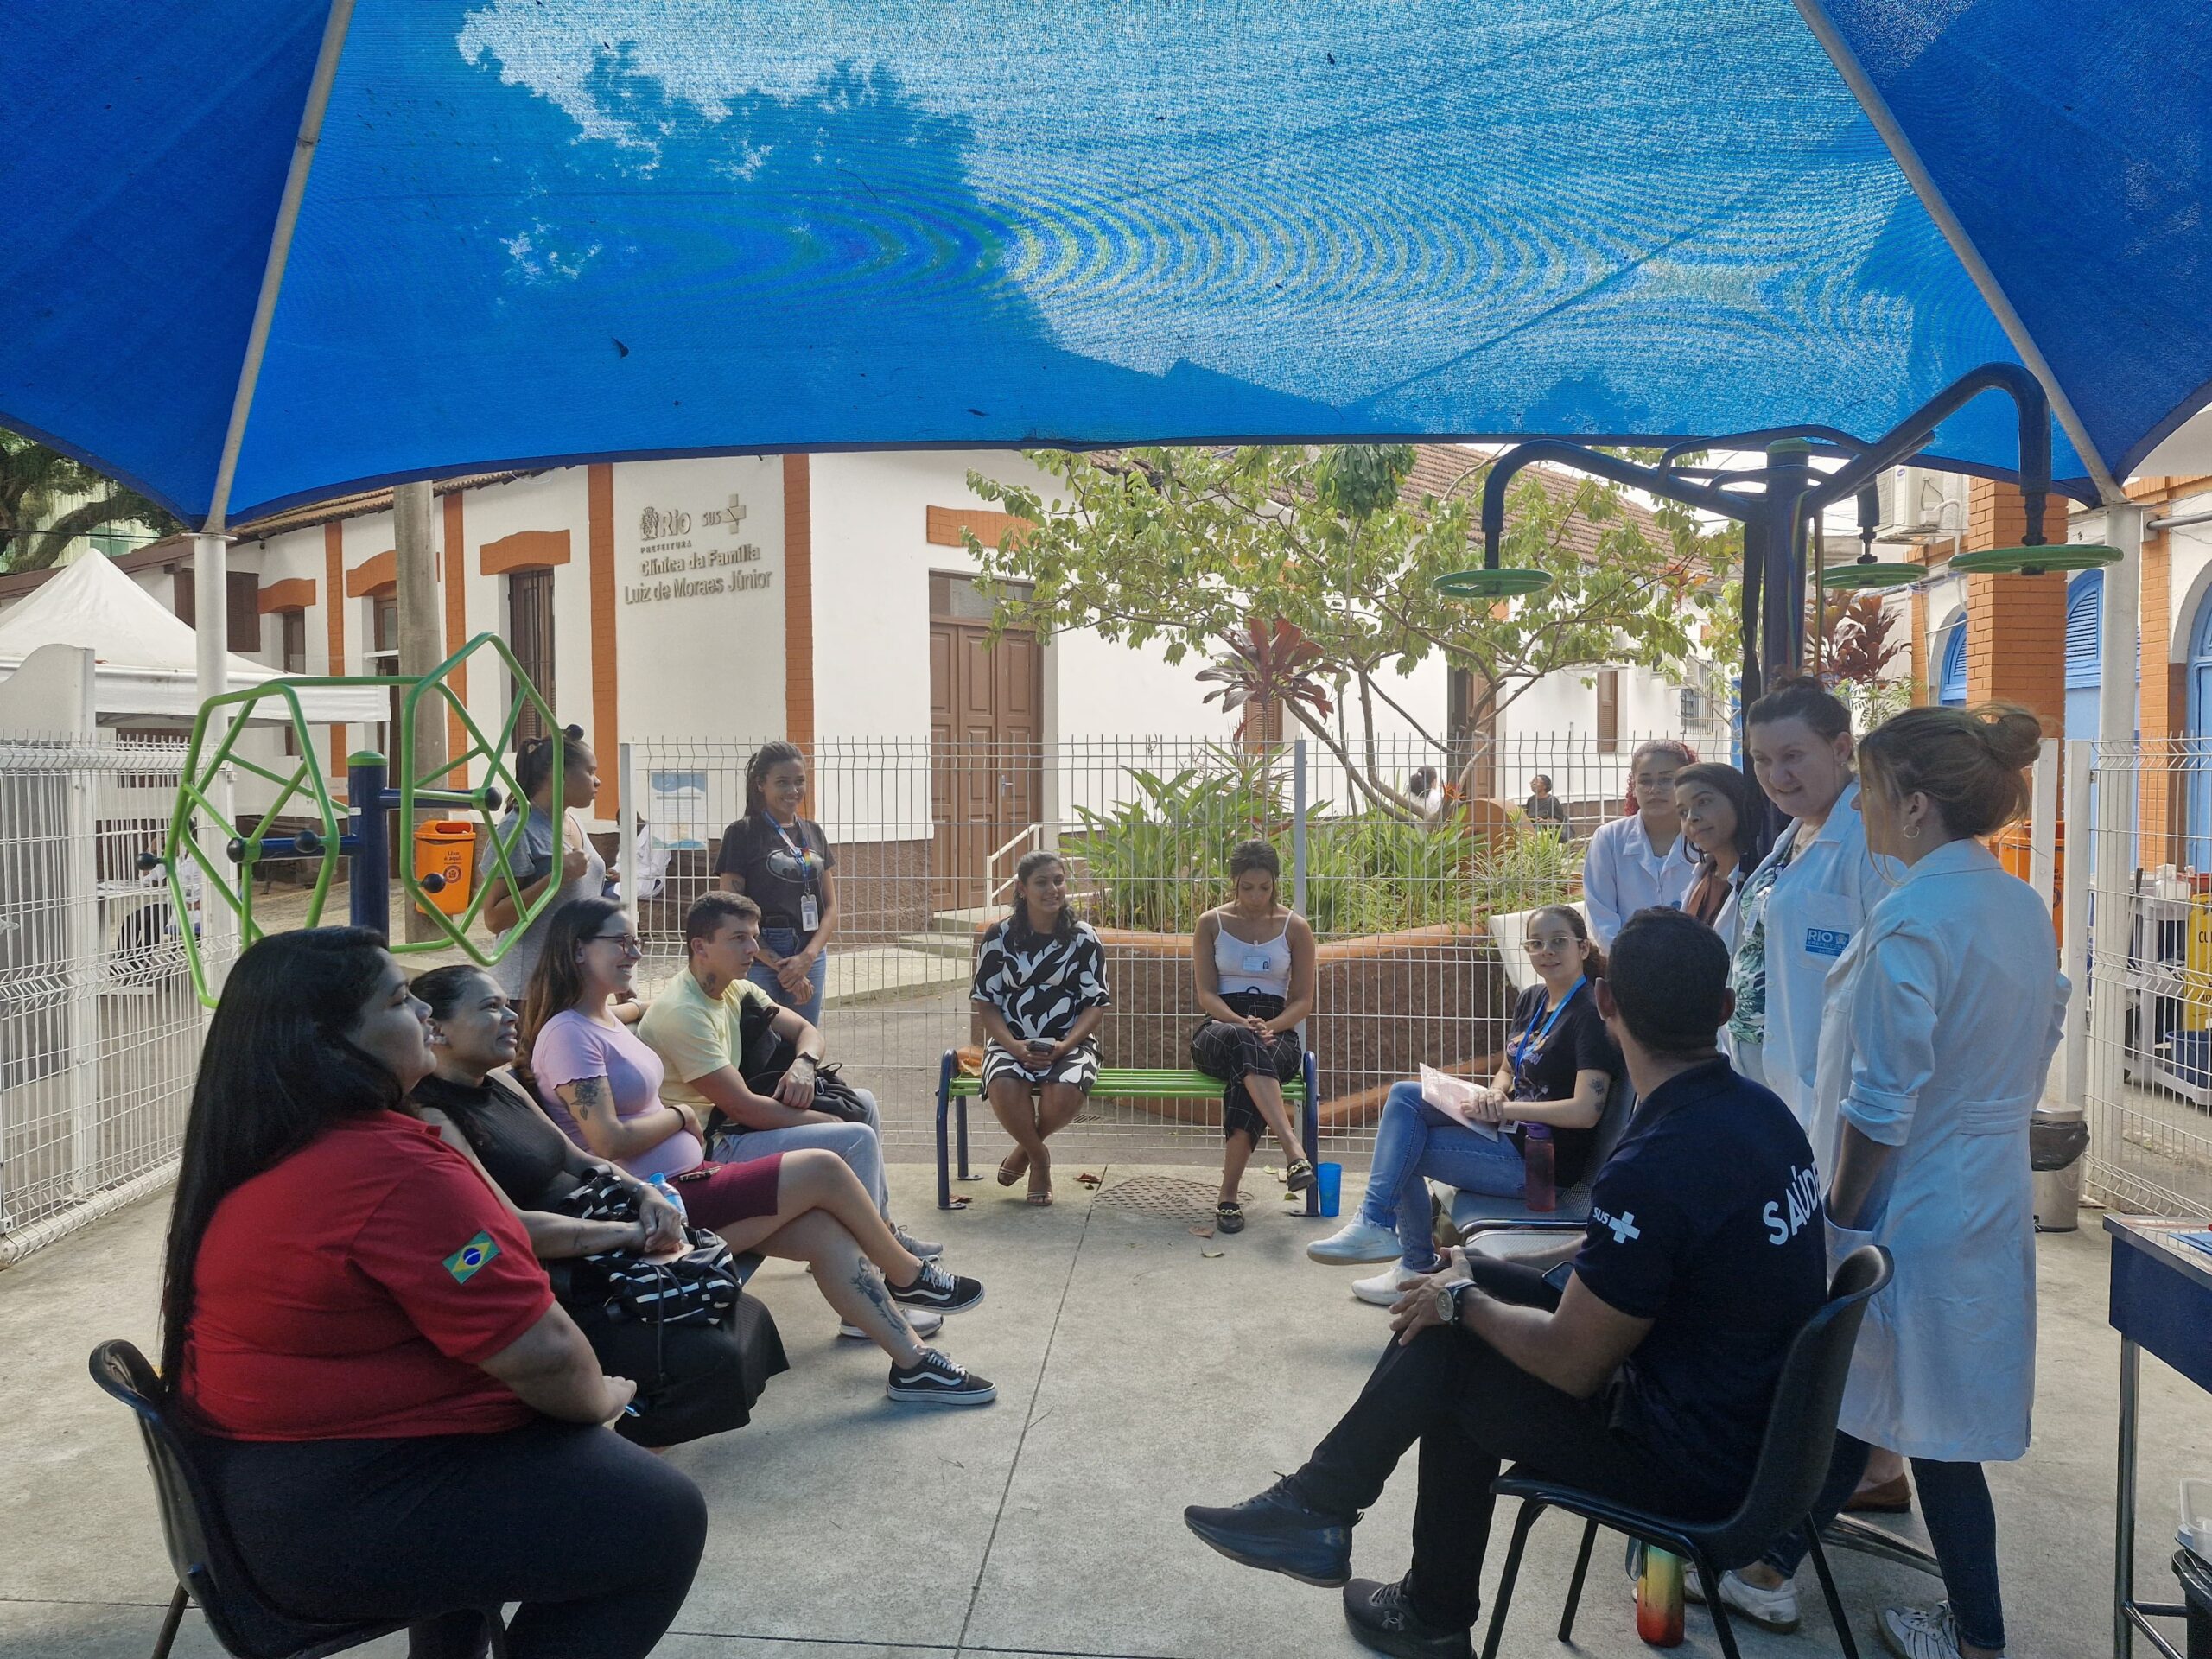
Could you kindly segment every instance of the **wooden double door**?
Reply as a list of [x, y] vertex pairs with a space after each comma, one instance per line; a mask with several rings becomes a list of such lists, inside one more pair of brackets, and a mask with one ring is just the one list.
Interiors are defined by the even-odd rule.
[[[988, 621], [940, 613], [931, 620], [933, 857], [933, 906], [939, 910], [971, 908], [994, 901], [984, 873], [992, 854], [1039, 819], [1042, 807], [1042, 656], [1034, 634], [1009, 631], [987, 648]], [[944, 582], [932, 582], [933, 600]], [[1004, 860], [995, 875], [1009, 874]], [[932, 612], [950, 608], [939, 601]]]

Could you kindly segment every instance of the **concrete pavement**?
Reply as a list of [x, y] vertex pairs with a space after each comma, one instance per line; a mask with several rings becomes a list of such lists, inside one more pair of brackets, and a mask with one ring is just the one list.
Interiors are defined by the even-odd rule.
[[[794, 1369], [772, 1383], [749, 1427], [672, 1453], [707, 1494], [715, 1516], [706, 1559], [683, 1615], [658, 1651], [671, 1659], [912, 1659], [950, 1654], [1188, 1659], [1361, 1653], [1343, 1629], [1334, 1594], [1236, 1567], [1197, 1544], [1179, 1522], [1185, 1503], [1235, 1501], [1294, 1466], [1359, 1386], [1384, 1336], [1383, 1316], [1350, 1298], [1350, 1273], [1308, 1264], [1302, 1246], [1321, 1230], [1262, 1190], [1243, 1236], [1200, 1241], [1181, 1223], [1128, 1213], [1077, 1185], [1065, 1164], [1056, 1207], [1033, 1211], [986, 1182], [966, 1212], [934, 1212], [926, 1167], [893, 1172], [908, 1226], [949, 1241], [948, 1262], [987, 1281], [987, 1303], [949, 1321], [940, 1345], [1000, 1384], [998, 1405], [965, 1413], [894, 1407], [882, 1396], [885, 1363], [872, 1349], [843, 1341], [802, 1269], [772, 1263], [754, 1282], [781, 1325]], [[123, 1211], [0, 1276], [0, 1659], [140, 1659], [149, 1649], [171, 1583], [131, 1423], [86, 1380], [84, 1357], [99, 1338], [123, 1335], [151, 1350], [164, 1201]], [[2037, 1444], [2027, 1460], [1993, 1470], [2015, 1659], [2109, 1653], [2111, 1500], [2118, 1342], [2103, 1320], [2107, 1245], [2091, 1211], [2082, 1233], [2044, 1238]], [[2155, 1362], [2145, 1363], [2141, 1583], [2169, 1595], [2173, 1478], [2212, 1471], [2212, 1403]], [[1504, 1650], [1515, 1656], [1564, 1653], [1552, 1635], [1578, 1529], [1557, 1516], [1538, 1525]], [[1605, 1539], [1597, 1556], [1575, 1645], [1604, 1659], [1638, 1656], [1617, 1540]], [[1843, 1556], [1839, 1571], [1864, 1650], [1880, 1651], [1872, 1618], [1887, 1601], [1936, 1599], [1941, 1591], [1910, 1570]], [[1413, 1488], [1408, 1467], [1355, 1535], [1355, 1571], [1389, 1578], [1403, 1569]], [[1770, 1659], [1837, 1651], [1808, 1573], [1804, 1631], [1788, 1638], [1745, 1631], [1745, 1653]], [[1685, 1654], [1718, 1653], [1709, 1621], [1693, 1608]], [[1096, 1166], [1111, 1186], [1140, 1173], [1203, 1179], [1205, 1172]], [[188, 1621], [179, 1654], [217, 1652], [197, 1616]], [[396, 1657], [396, 1639], [362, 1652]]]

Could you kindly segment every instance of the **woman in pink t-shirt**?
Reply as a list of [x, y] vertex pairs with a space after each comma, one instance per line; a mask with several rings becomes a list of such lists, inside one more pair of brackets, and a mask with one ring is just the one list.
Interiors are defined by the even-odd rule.
[[831, 1152], [804, 1148], [739, 1163], [716, 1164], [704, 1160], [702, 1127], [690, 1108], [659, 1099], [664, 1064], [615, 1011], [632, 1001], [639, 946], [631, 920], [618, 903], [582, 898], [563, 905], [548, 917], [543, 949], [529, 984], [517, 1071], [531, 1084], [551, 1120], [580, 1146], [642, 1178], [664, 1177], [682, 1199], [692, 1224], [719, 1233], [734, 1251], [762, 1250], [812, 1262], [817, 1286], [846, 1321], [891, 1354], [893, 1398], [959, 1404], [987, 1403], [992, 1386], [918, 1342], [897, 1305], [952, 1313], [981, 1301], [982, 1287], [912, 1256], [899, 1243], [850, 1166]]

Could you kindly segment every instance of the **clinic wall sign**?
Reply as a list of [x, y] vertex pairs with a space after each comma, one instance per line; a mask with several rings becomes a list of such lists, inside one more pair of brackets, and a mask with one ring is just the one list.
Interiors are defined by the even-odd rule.
[[758, 543], [741, 539], [748, 510], [740, 494], [732, 492], [721, 505], [696, 512], [656, 503], [645, 505], [639, 514], [639, 548], [637, 579], [622, 586], [625, 606], [743, 601], [772, 588], [774, 574]]

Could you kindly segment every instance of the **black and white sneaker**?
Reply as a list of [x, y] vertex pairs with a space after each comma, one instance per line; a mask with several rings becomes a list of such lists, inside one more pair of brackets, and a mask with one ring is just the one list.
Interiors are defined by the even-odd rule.
[[887, 1389], [887, 1396], [895, 1401], [957, 1406], [982, 1406], [995, 1401], [995, 1385], [971, 1373], [939, 1351], [925, 1347], [917, 1363], [911, 1367], [892, 1365]]
[[965, 1311], [981, 1304], [985, 1289], [978, 1280], [950, 1274], [934, 1262], [925, 1260], [915, 1281], [906, 1287], [889, 1287], [893, 1299], [902, 1305], [922, 1307], [945, 1313]]

